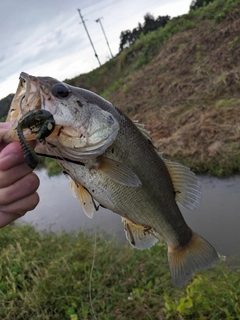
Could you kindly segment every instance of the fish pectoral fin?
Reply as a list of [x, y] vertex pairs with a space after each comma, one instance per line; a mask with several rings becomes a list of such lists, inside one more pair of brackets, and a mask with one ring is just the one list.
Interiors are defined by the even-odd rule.
[[196, 233], [192, 232], [192, 236], [189, 242], [182, 246], [175, 247], [168, 246], [168, 256], [169, 266], [172, 278], [173, 284], [178, 287], [186, 285], [196, 271], [206, 270], [215, 264], [219, 258], [217, 251], [204, 239]]
[[187, 167], [181, 164], [170, 161], [162, 158], [165, 163], [171, 178], [173, 185], [175, 193], [175, 200], [180, 204], [187, 209], [192, 210], [197, 208], [201, 201], [202, 192], [201, 191], [201, 183], [193, 172]]
[[95, 210], [96, 212], [96, 206], [93, 199], [91, 194], [89, 193], [87, 189], [85, 189], [82, 185], [78, 183], [73, 180], [71, 180], [70, 184], [70, 188], [73, 194], [75, 195], [82, 206], [83, 210], [87, 217], [91, 218], [92, 220]]
[[153, 246], [154, 245], [158, 242], [158, 237], [157, 239], [158, 234], [150, 227], [146, 227], [139, 225], [135, 224], [129, 220], [125, 218], [121, 218], [124, 224], [124, 229], [126, 237], [130, 244], [134, 247], [138, 249], [147, 249]]
[[134, 172], [124, 164], [109, 158], [103, 157], [102, 156], [101, 161], [99, 167], [96, 169], [98, 170], [106, 175], [112, 180], [120, 184], [127, 186], [133, 187], [137, 187], [141, 185], [142, 183]]

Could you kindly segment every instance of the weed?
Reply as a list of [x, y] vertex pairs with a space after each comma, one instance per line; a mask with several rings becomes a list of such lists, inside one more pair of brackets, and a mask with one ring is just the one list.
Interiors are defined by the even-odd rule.
[[236, 38], [235, 36], [233, 40], [232, 38], [232, 40], [228, 42], [228, 50], [230, 51], [234, 50], [236, 46], [239, 42], [239, 38], [237, 35]]
[[[208, 5], [192, 11], [185, 15], [171, 19], [165, 27], [141, 36], [135, 43], [102, 66], [87, 74], [82, 75], [67, 81], [71, 84], [89, 89], [109, 100], [128, 116], [139, 119], [146, 124], [152, 133], [153, 143], [171, 160], [185, 163], [196, 172], [222, 176], [231, 175], [240, 172], [239, 155], [240, 150], [239, 143], [240, 136], [239, 129], [239, 74], [239, 37], [236, 33], [239, 22], [239, 0], [215, 0]], [[48, 166], [55, 170], [53, 163], [49, 161]]]
[[[160, 319], [177, 319], [181, 316], [185, 319], [235, 319], [240, 313], [239, 299], [240, 291], [240, 272], [238, 268], [234, 272], [225, 266], [223, 262], [209, 271], [198, 274], [186, 288], [180, 289], [174, 288], [170, 279], [170, 275], [166, 260], [167, 254], [165, 245], [161, 244], [156, 245], [149, 250], [140, 251], [131, 249], [129, 245], [124, 246], [113, 241], [107, 241], [99, 234], [97, 238], [97, 246], [95, 266], [93, 270], [92, 295], [92, 302], [98, 319], [154, 319], [161, 314]], [[0, 237], [1, 252], [0, 279], [0, 318], [21, 320], [26, 319], [57, 319], [76, 320], [92, 318], [89, 297], [89, 274], [91, 267], [94, 238], [80, 233], [69, 233], [55, 234], [50, 232], [40, 233], [27, 225], [23, 226], [11, 225], [1, 230]]]
[[60, 174], [63, 171], [61, 167], [54, 159], [48, 158], [44, 158], [44, 160], [43, 160], [49, 176], [52, 176]]
[[0, 118], [0, 122], [5, 122], [7, 118], [7, 115], [4, 116]]

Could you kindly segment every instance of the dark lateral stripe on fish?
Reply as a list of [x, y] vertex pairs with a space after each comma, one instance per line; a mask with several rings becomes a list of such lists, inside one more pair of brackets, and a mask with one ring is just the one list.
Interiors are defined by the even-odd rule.
[[[86, 214], [90, 217], [94, 214], [95, 208], [94, 198], [99, 204], [123, 216], [126, 237], [133, 247], [140, 249], [146, 249], [156, 244], [158, 240], [163, 239], [168, 245], [168, 260], [174, 286], [181, 287], [187, 284], [195, 272], [209, 268], [218, 261], [218, 253], [209, 243], [190, 229], [184, 219], [176, 202], [188, 209], [195, 209], [201, 201], [201, 188], [198, 179], [190, 169], [180, 164], [164, 159], [154, 146], [147, 130], [140, 123], [134, 123], [110, 102], [90, 91], [80, 88], [74, 87], [50, 77], [36, 77], [21, 72], [19, 85], [11, 105], [7, 121], [14, 121], [13, 125], [2, 140], [7, 143], [19, 140], [17, 134], [16, 127], [19, 123], [18, 120], [30, 110], [45, 110], [52, 114], [60, 131], [56, 130], [54, 134], [48, 136], [46, 145], [42, 144], [37, 155], [55, 159], [74, 181], [73, 188]], [[33, 116], [27, 124], [27, 129], [31, 124], [40, 129], [37, 119]], [[48, 127], [44, 124], [40, 133], [46, 134]], [[34, 139], [34, 132], [29, 131], [28, 140]], [[60, 93], [59, 88], [63, 89]]]

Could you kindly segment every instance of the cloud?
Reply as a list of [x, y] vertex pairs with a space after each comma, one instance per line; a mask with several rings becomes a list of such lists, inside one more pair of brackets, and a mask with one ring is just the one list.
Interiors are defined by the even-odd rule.
[[86, 33], [80, 19], [77, 9], [80, 5], [80, 8], [101, 63], [105, 62], [110, 56], [109, 50], [99, 24], [94, 21], [97, 19], [103, 17], [102, 23], [106, 32], [111, 49], [114, 55], [118, 53], [119, 45], [119, 38], [121, 31], [134, 28], [139, 22], [143, 22], [143, 16], [148, 12], [152, 13], [155, 17], [159, 15], [174, 15], [187, 12], [189, 7], [189, 0], [158, 0], [147, 0], [135, 0], [131, 1], [125, 0], [45, 0], [38, 1], [26, 0], [22, 1], [16, 0], [0, 1], [1, 18], [0, 23], [1, 32], [0, 53], [0, 99], [16, 89], [13, 83], [17, 83], [20, 71], [31, 72], [38, 72], [38, 74], [48, 75], [60, 79], [70, 78], [98, 67], [98, 63], [95, 56]]

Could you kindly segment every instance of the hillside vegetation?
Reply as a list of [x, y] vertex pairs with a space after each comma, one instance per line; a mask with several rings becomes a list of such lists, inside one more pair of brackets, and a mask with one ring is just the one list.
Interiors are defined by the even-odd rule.
[[83, 87], [93, 91], [109, 100], [130, 117], [142, 121], [151, 132], [154, 144], [164, 153], [165, 157], [177, 160], [191, 167], [195, 172], [223, 176], [240, 172], [240, 124], [239, 120], [240, 104], [240, 0], [219, 0], [199, 9], [192, 11], [188, 14], [173, 19], [163, 28], [143, 36], [127, 49], [116, 57], [97, 69], [67, 81], [71, 85]]
[[[207, 319], [216, 320], [222, 319], [231, 320], [240, 319], [240, 268], [228, 257], [227, 262], [220, 259], [219, 263], [209, 270], [197, 273], [186, 287], [179, 289], [172, 285], [167, 260], [167, 248], [161, 241], [149, 250], [133, 250], [129, 243], [125, 246], [111, 241], [106, 241], [102, 235], [90, 236], [81, 233], [57, 234], [50, 232], [40, 233], [30, 226], [12, 224], [0, 230], [0, 319], [11, 320], [39, 319], [74, 320], [102, 319], [177, 320]], [[92, 90], [110, 100], [132, 118], [141, 120], [152, 133], [154, 143], [164, 152], [165, 156], [186, 163], [196, 171], [220, 175], [232, 174], [240, 171], [239, 143], [240, 127], [239, 121], [240, 83], [240, 43], [239, 39], [240, 7], [240, 0], [225, 1], [218, 0], [208, 6], [168, 22], [165, 28], [141, 37], [135, 44], [101, 67], [91, 72], [67, 81], [73, 85], [77, 85]]]
[[133, 250], [129, 245], [125, 246], [104, 240], [102, 236], [96, 238], [96, 255], [91, 284], [91, 301], [89, 290], [89, 279], [92, 266], [94, 237], [87, 236], [80, 232], [76, 234], [56, 234], [49, 232], [41, 235], [29, 226], [16, 227], [9, 226], [1, 230], [0, 237], [1, 252], [0, 277], [0, 319], [9, 320], [53, 320], [89, 320], [93, 319], [104, 320], [113, 320], [117, 319], [126, 320], [202, 320], [217, 320], [221, 319], [232, 320], [239, 319], [240, 309], [240, 268], [234, 271], [221, 262], [210, 270], [197, 274], [188, 286], [181, 289], [173, 287], [167, 262], [167, 251], [165, 246], [160, 243], [148, 250]]
[[240, 172], [240, 125], [239, 121], [240, 103], [240, 0], [216, 0], [201, 8], [189, 11], [191, 13], [169, 20], [165, 27], [141, 36], [131, 46], [103, 65], [89, 73], [78, 76], [72, 79], [66, 79], [66, 83], [88, 89], [100, 95], [109, 100], [131, 118], [139, 120], [150, 130], [153, 141], [156, 146], [167, 158], [178, 161], [190, 167], [197, 173], [206, 173], [218, 176], [226, 176]]
[[8, 112], [11, 102], [13, 98], [14, 94], [10, 94], [4, 98], [0, 100], [0, 121], [4, 121], [6, 120], [6, 116]]

